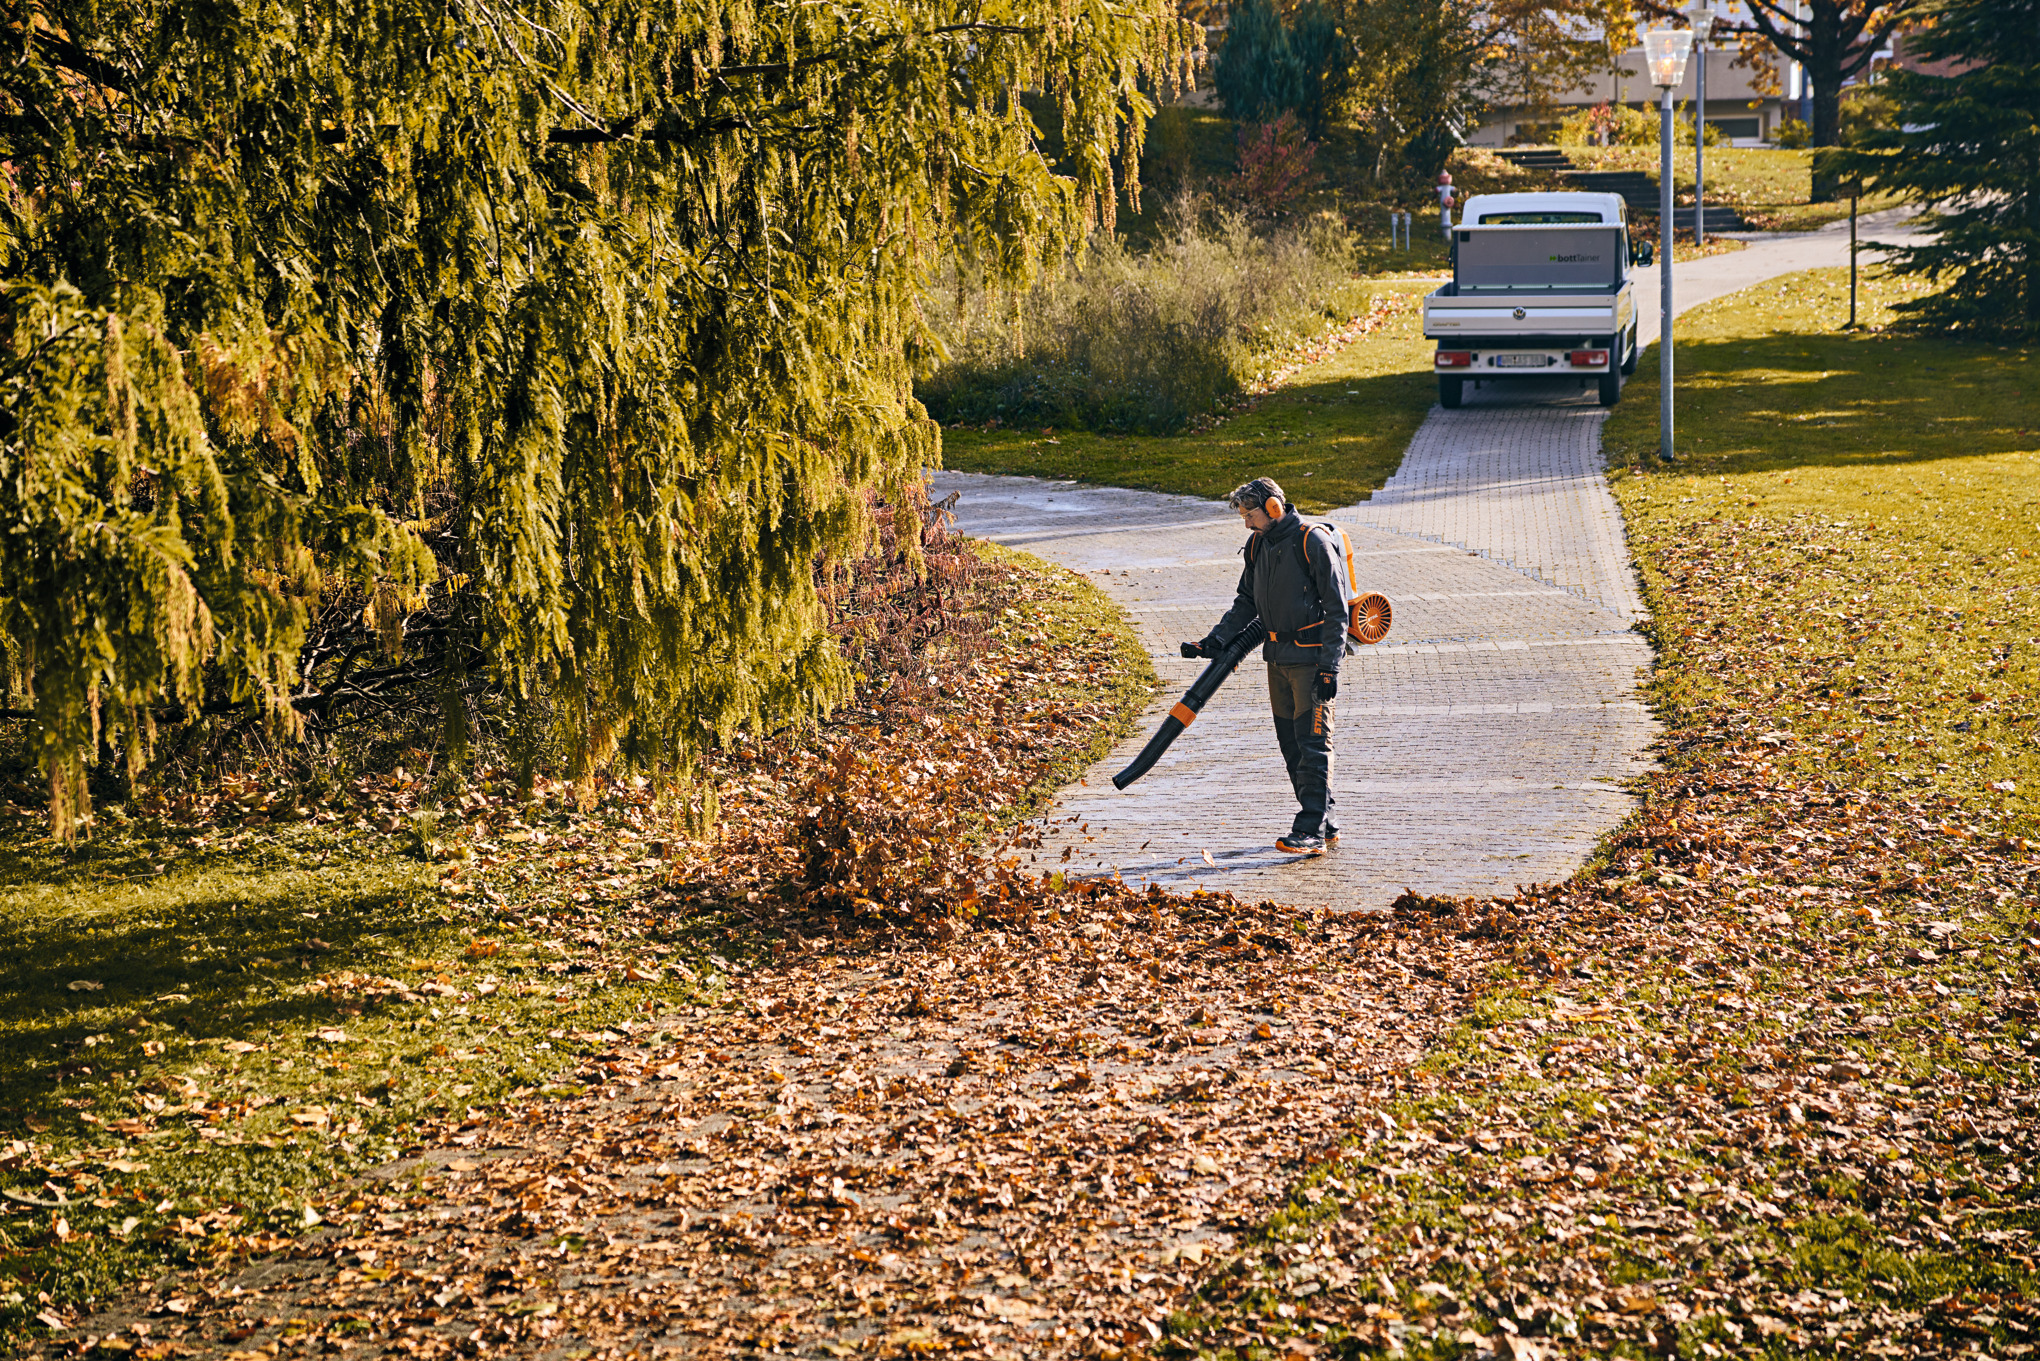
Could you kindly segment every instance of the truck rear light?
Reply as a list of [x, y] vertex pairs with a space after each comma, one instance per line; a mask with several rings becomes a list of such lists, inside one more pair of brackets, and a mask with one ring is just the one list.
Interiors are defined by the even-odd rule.
[[1451, 351], [1441, 350], [1435, 353], [1435, 367], [1471, 367], [1473, 362], [1473, 353], [1468, 351]]
[[1577, 350], [1570, 352], [1569, 363], [1575, 367], [1605, 367], [1609, 359], [1609, 350]]

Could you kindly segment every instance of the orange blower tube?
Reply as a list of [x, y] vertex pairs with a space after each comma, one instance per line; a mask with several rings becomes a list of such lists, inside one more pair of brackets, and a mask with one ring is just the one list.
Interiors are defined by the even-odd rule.
[[1122, 791], [1147, 772], [1192, 721], [1234, 671], [1267, 638], [1258, 617], [1221, 650], [1220, 654], [1209, 663], [1142, 750], [1128, 766], [1112, 778], [1113, 786]]

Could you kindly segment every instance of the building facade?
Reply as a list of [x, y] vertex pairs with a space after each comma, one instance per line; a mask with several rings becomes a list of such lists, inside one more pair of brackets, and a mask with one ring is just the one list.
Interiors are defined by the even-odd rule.
[[[1772, 52], [1750, 63], [1736, 46], [1721, 50], [1711, 47], [1691, 60], [1674, 98], [1689, 110], [1697, 92], [1699, 62], [1706, 60], [1707, 120], [1725, 143], [1754, 146], [1772, 142], [1785, 118], [1802, 118], [1802, 83], [1799, 67]], [[1496, 103], [1466, 139], [1470, 145], [1495, 147], [1555, 141], [1560, 120], [1598, 104], [1623, 105], [1646, 111], [1655, 110], [1660, 93], [1647, 80], [1641, 46], [1622, 54], [1607, 73], [1564, 92], [1535, 107]]]

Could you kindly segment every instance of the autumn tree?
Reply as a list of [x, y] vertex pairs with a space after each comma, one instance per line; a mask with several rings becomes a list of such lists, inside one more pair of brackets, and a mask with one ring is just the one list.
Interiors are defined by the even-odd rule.
[[[260, 714], [280, 734], [403, 685], [441, 695], [456, 747], [485, 688], [527, 745], [551, 738], [585, 771], [611, 759], [670, 769], [746, 722], [772, 728], [829, 704], [847, 681], [814, 585], [817, 564], [861, 545], [869, 496], [900, 496], [938, 456], [937, 431], [912, 396], [906, 352], [922, 333], [918, 302], [937, 259], [1010, 284], [1112, 214], [1116, 166], [1135, 167], [1150, 99], [1183, 78], [1196, 31], [1164, 0], [655, 0], [623, 8], [569, 0], [291, 0], [271, 6], [15, 0], [0, 111], [8, 180], [0, 212], [0, 620], [10, 714], [25, 720], [63, 834], [85, 817], [85, 770], [114, 747], [138, 770], [161, 726], [208, 713]], [[1045, 164], [1020, 95], [1035, 89], [1059, 106], [1066, 175]]]
[[1606, 69], [1611, 33], [1624, 39], [1635, 30], [1631, 0], [1568, 0], [1555, 4], [1526, 0], [1336, 0], [1335, 11], [1343, 44], [1340, 65], [1330, 81], [1334, 109], [1358, 129], [1362, 172], [1385, 187], [1394, 180], [1405, 194], [1433, 179], [1487, 107], [1501, 101], [1535, 108]]
[[1349, 40], [1340, 82], [1342, 114], [1355, 126], [1359, 170], [1390, 198], [1422, 193], [1478, 116], [1483, 102], [1481, 91], [1488, 64], [1468, 7], [1455, 0], [1345, 0], [1341, 28]]
[[1568, 0], [1558, 5], [1531, 0], [1488, 0], [1467, 6], [1467, 23], [1480, 56], [1482, 75], [1478, 90], [1486, 102], [1549, 109], [1558, 95], [1606, 74], [1614, 56], [1636, 43], [1638, 9], [1633, 0]]

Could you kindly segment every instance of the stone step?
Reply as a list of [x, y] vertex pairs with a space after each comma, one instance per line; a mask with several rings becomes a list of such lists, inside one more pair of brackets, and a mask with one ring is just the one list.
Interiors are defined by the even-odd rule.
[[1638, 171], [1574, 171], [1564, 172], [1564, 178], [1577, 189], [1584, 191], [1616, 194], [1624, 199], [1632, 215], [1657, 211], [1659, 191], [1655, 182], [1649, 175]]
[[1505, 149], [1496, 153], [1502, 158], [1522, 168], [1563, 172], [1571, 168], [1570, 158], [1560, 149], [1547, 147]]
[[[1707, 205], [1706, 216], [1706, 229], [1710, 232], [1740, 232], [1753, 230], [1733, 207], [1709, 201]], [[1673, 219], [1675, 229], [1691, 229], [1695, 214], [1691, 205], [1675, 209]]]
[[1655, 191], [1656, 179], [1647, 173], [1640, 171], [1598, 171], [1572, 170], [1567, 173], [1566, 178], [1584, 186], [1608, 192], [1625, 192], [1637, 188]]
[[[1514, 163], [1535, 169], [1554, 169], [1575, 188], [1583, 191], [1615, 194], [1623, 198], [1632, 217], [1656, 217], [1661, 209], [1658, 181], [1645, 170], [1599, 171], [1573, 169], [1562, 151], [1549, 148], [1511, 148], [1496, 153]], [[1707, 226], [1710, 231], [1736, 232], [1751, 230], [1734, 208], [1712, 201], [1707, 204]], [[1691, 230], [1694, 211], [1690, 205], [1674, 210], [1674, 229]]]

